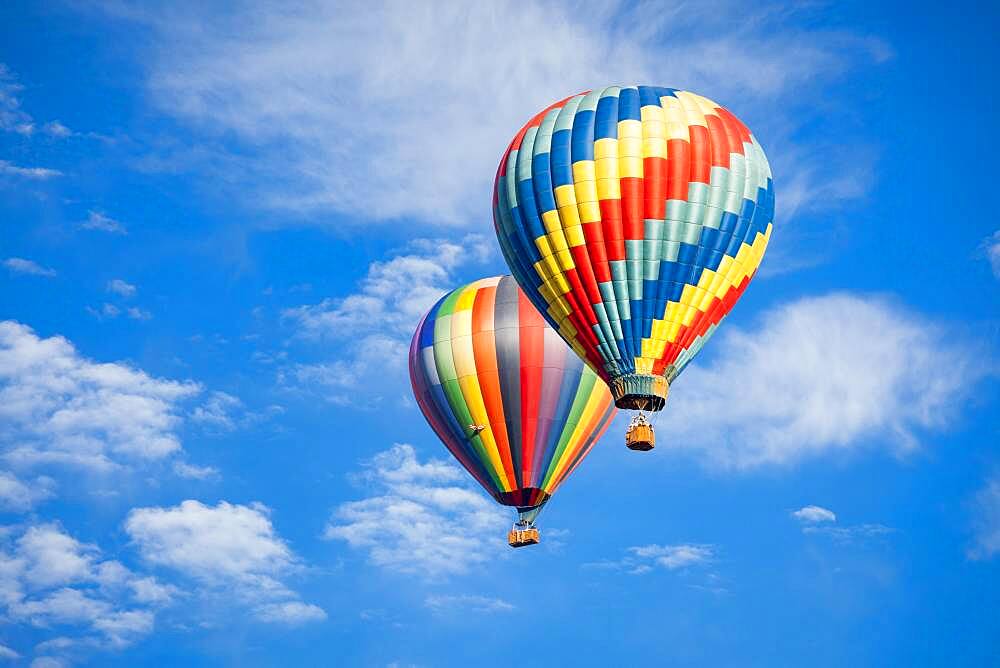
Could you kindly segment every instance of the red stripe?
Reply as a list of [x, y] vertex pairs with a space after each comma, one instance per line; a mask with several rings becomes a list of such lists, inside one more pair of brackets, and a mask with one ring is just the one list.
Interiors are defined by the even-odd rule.
[[473, 350], [477, 374], [492, 434], [496, 440], [505, 471], [510, 478], [514, 478], [510, 439], [507, 431], [498, 369], [494, 325], [496, 286], [488, 286], [478, 290], [473, 303], [472, 314]]
[[622, 220], [622, 203], [620, 199], [608, 199], [599, 201], [602, 220], [604, 243], [608, 261], [625, 260], [624, 234]]
[[681, 139], [670, 139], [668, 143], [669, 169], [667, 179], [667, 199], [687, 201], [688, 187], [691, 163], [689, 143]]
[[624, 238], [628, 240], [642, 240], [644, 236], [644, 227], [642, 215], [643, 179], [635, 177], [620, 178], [620, 186], [622, 198], [621, 203]]
[[527, 298], [523, 291], [518, 290], [518, 303], [520, 359], [521, 405], [521, 460], [522, 464], [519, 479], [522, 483], [529, 480], [528, 475], [533, 461], [540, 403], [540, 394], [542, 383], [542, 373], [544, 362], [544, 320]]
[[648, 157], [643, 160], [643, 201], [644, 219], [664, 220], [665, 215], [665, 203], [667, 160], [660, 157]]
[[689, 126], [691, 157], [691, 168], [690, 181], [708, 184], [710, 183], [711, 151], [710, 140], [707, 127], [698, 125]]
[[705, 115], [711, 144], [711, 162], [712, 166], [729, 167], [729, 155], [728, 138], [723, 121], [718, 116], [711, 114]]
[[595, 278], [598, 283], [611, 281], [611, 277], [601, 220], [583, 224], [583, 231], [585, 239], [585, 244], [588, 251]]

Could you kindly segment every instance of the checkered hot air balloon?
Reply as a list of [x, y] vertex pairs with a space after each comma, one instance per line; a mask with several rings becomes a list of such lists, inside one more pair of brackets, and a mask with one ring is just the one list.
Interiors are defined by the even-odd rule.
[[561, 336], [609, 385], [618, 408], [658, 411], [663, 407], [670, 385], [703, 346], [745, 290], [758, 267], [771, 235], [774, 205], [771, 171], [761, 146], [740, 119], [716, 103], [691, 92], [651, 86], [609, 87], [586, 92], [555, 103], [535, 116], [515, 136], [499, 165], [494, 192], [494, 225], [506, 260], [521, 288]]
[[516, 507], [520, 518], [508, 537], [512, 547], [539, 542], [533, 523], [541, 507], [584, 459], [613, 418], [615, 410], [609, 389], [567, 346], [547, 324], [510, 276], [481, 279], [445, 295], [423, 318], [414, 335], [409, 354], [409, 369], [414, 395], [429, 424], [457, 460], [500, 504]]

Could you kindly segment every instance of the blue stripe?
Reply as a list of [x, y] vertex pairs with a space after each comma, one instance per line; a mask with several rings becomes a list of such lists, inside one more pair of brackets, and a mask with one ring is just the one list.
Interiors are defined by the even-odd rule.
[[594, 152], [594, 132], [595, 112], [588, 110], [576, 112], [573, 119], [572, 134], [572, 147], [571, 158], [573, 163], [585, 160], [593, 160]]
[[639, 94], [637, 90], [633, 88], [623, 88], [619, 94], [619, 99], [618, 120], [641, 120]]
[[596, 112], [595, 140], [606, 138], [617, 138], [617, 130], [619, 101], [617, 97], [611, 96], [607, 96], [599, 99]]

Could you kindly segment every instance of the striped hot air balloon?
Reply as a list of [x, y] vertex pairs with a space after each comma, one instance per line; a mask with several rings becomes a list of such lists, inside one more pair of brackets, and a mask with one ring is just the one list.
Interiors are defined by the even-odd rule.
[[499, 503], [517, 508], [520, 518], [509, 538], [513, 546], [537, 542], [537, 531], [532, 525], [540, 509], [589, 452], [616, 413], [608, 387], [566, 345], [548, 325], [510, 276], [482, 279], [448, 293], [422, 319], [411, 342], [409, 368], [414, 395], [429, 424], [456, 459]]
[[494, 223], [505, 258], [522, 289], [564, 339], [609, 384], [618, 408], [660, 411], [666, 399], [669, 385], [696, 355], [745, 290], [757, 270], [771, 235], [774, 206], [771, 172], [763, 150], [748, 128], [729, 111], [712, 101], [691, 92], [652, 86], [611, 86], [572, 96], [541, 111], [517, 133], [500, 163], [494, 189]]

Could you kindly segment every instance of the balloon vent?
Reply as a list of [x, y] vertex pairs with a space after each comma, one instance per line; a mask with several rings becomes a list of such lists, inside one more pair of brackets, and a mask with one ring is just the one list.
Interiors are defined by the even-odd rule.
[[508, 542], [511, 547], [515, 548], [538, 544], [540, 540], [538, 528], [532, 527], [525, 527], [521, 525], [515, 525], [508, 534]]
[[631, 420], [625, 434], [625, 439], [626, 447], [632, 450], [639, 451], [648, 451], [654, 448], [655, 444], [655, 435], [653, 427], [645, 416], [641, 414]]
[[664, 376], [644, 374], [626, 374], [612, 379], [609, 385], [617, 408], [629, 410], [658, 411], [664, 407], [669, 389], [669, 384]]

